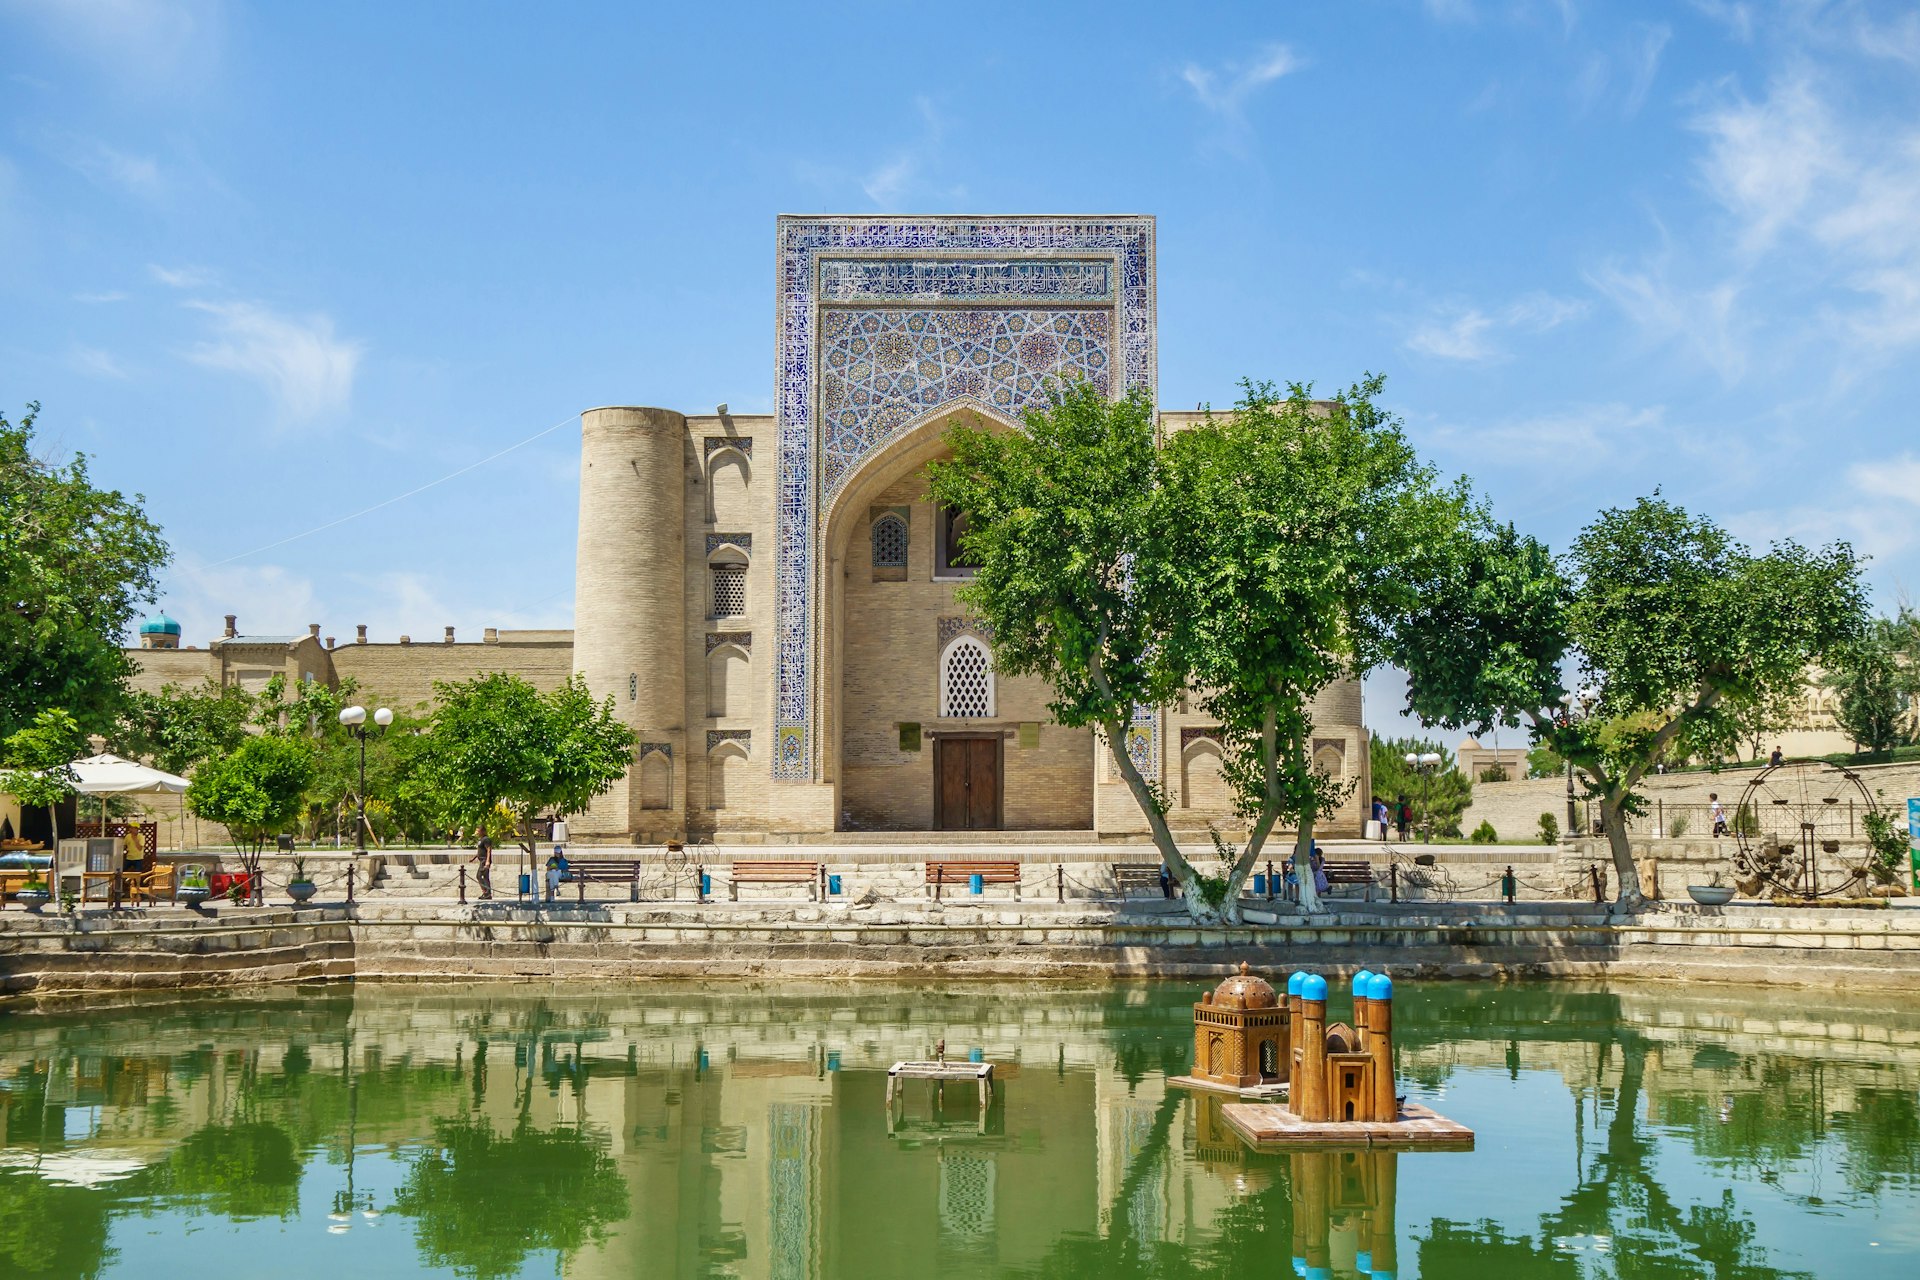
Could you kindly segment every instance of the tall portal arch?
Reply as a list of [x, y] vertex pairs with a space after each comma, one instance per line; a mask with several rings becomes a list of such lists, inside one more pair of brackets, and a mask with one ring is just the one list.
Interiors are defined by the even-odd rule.
[[[822, 756], [830, 517], [869, 463], [903, 438], [967, 401], [1005, 421], [1044, 399], [1048, 378], [1085, 377], [1115, 397], [1137, 388], [1152, 392], [1155, 383], [1154, 226], [1151, 217], [865, 218], [782, 217], [778, 224], [777, 472], [773, 779], [778, 784], [829, 783]], [[791, 798], [790, 813], [834, 817], [832, 794]]]

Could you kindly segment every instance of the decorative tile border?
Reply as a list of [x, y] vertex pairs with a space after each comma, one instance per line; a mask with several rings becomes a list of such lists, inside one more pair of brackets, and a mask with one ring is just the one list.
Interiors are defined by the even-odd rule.
[[1194, 741], [1205, 739], [1220, 745], [1220, 737], [1221, 731], [1219, 726], [1190, 726], [1181, 727], [1180, 742], [1182, 754]]
[[639, 745], [636, 760], [643, 759], [648, 755], [657, 752], [671, 760], [673, 753], [672, 742], [642, 741]]
[[705, 538], [706, 555], [711, 555], [722, 546], [732, 546], [751, 556], [752, 546], [752, 534], [743, 532], [716, 532], [707, 534]]
[[706, 633], [705, 652], [709, 654], [720, 645], [734, 645], [750, 653], [752, 633], [748, 631], [726, 631]]
[[976, 636], [991, 646], [993, 642], [993, 630], [991, 624], [964, 616], [944, 616], [937, 619], [938, 648], [944, 650], [949, 643], [957, 637], [964, 634]]
[[747, 748], [749, 756], [751, 753], [751, 730], [743, 729], [709, 729], [706, 734], [707, 750], [710, 753], [723, 743], [730, 742], [738, 742]]
[[[1066, 307], [1076, 320], [1101, 306], [1111, 318], [1105, 362], [1113, 393], [1156, 386], [1154, 227], [1151, 217], [902, 218], [880, 217], [781, 217], [777, 224], [777, 315], [776, 320], [777, 486], [774, 779], [809, 782], [818, 774], [815, 731], [822, 588], [817, 548], [829, 501], [863, 460], [912, 423], [912, 415], [888, 427], [857, 419], [851, 428], [862, 446], [839, 467], [837, 485], [823, 489], [826, 444], [820, 431], [821, 331], [826, 308], [853, 305], [952, 303]], [[1038, 394], [1019, 395], [1020, 362], [1005, 360], [1007, 378], [995, 380], [990, 341], [981, 396], [965, 396], [955, 384], [947, 392], [988, 405], [1003, 386], [1011, 407]], [[1128, 735], [1145, 737], [1149, 760], [1158, 754], [1152, 716]], [[896, 398], [906, 391], [896, 378], [886, 389]]]
[[753, 437], [708, 436], [703, 439], [703, 459], [710, 459], [713, 454], [722, 449], [734, 449], [750, 459], [753, 451]]
[[931, 258], [883, 259], [823, 257], [819, 265], [819, 300], [827, 305], [866, 302], [1111, 304], [1114, 300], [1114, 266], [1110, 259]]

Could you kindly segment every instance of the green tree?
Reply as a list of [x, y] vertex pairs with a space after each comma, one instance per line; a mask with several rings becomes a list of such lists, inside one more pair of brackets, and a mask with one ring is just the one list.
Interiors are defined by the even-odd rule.
[[131, 689], [112, 739], [116, 752], [146, 760], [165, 771], [185, 777], [204, 760], [232, 752], [243, 742], [255, 708], [255, 698], [239, 685], [220, 685], [209, 679], [196, 688], [167, 683], [158, 693]]
[[[1496, 724], [1530, 723], [1537, 742], [1576, 764], [1603, 813], [1624, 906], [1636, 907], [1643, 900], [1625, 829], [1628, 817], [1644, 810], [1636, 787], [1657, 762], [1675, 756], [1723, 756], [1739, 739], [1741, 710], [1800, 686], [1806, 667], [1856, 639], [1866, 616], [1856, 557], [1844, 543], [1815, 552], [1786, 541], [1756, 556], [1712, 523], [1655, 496], [1602, 514], [1579, 535], [1563, 569], [1539, 542], [1506, 528], [1486, 528], [1422, 602], [1419, 620], [1402, 632], [1395, 656], [1410, 675], [1409, 707], [1426, 723], [1486, 732]], [[1562, 683], [1562, 663], [1574, 661], [1592, 684], [1576, 715]]]
[[258, 892], [261, 849], [268, 838], [289, 830], [298, 821], [315, 770], [311, 746], [298, 738], [261, 735], [250, 736], [230, 754], [202, 762], [185, 793], [187, 806], [197, 817], [224, 825], [234, 839]]
[[140, 603], [154, 599], [156, 573], [169, 557], [158, 527], [145, 515], [144, 500], [93, 486], [84, 454], [62, 464], [34, 455], [32, 437], [40, 405], [31, 402], [17, 426], [0, 414], [0, 602], [0, 739], [28, 725], [43, 708], [63, 707], [89, 732], [110, 732], [132, 668], [120, 645]]
[[[1458, 836], [1461, 830], [1461, 820], [1472, 799], [1472, 780], [1460, 769], [1453, 754], [1435, 741], [1417, 738], [1374, 738], [1368, 744], [1373, 793], [1387, 800], [1393, 810], [1403, 796], [1411, 806], [1417, 823], [1431, 822], [1435, 835]], [[1439, 754], [1441, 762], [1427, 777], [1405, 762], [1405, 755]]]
[[75, 794], [75, 778], [70, 763], [82, 755], [87, 737], [72, 715], [57, 707], [41, 710], [31, 724], [9, 735], [3, 745], [5, 770], [0, 772], [0, 790], [14, 796], [22, 806], [46, 808], [54, 844], [59, 843], [58, 804]]
[[[1057, 723], [1095, 729], [1147, 821], [1154, 840], [1197, 919], [1238, 919], [1239, 891], [1275, 828], [1292, 827], [1301, 863], [1317, 818], [1341, 802], [1345, 790], [1312, 767], [1310, 703], [1329, 683], [1360, 674], [1381, 657], [1395, 620], [1411, 602], [1465, 508], [1464, 494], [1440, 489], [1375, 400], [1381, 383], [1375, 378], [1323, 403], [1296, 385], [1283, 398], [1268, 384], [1247, 383], [1233, 414], [1208, 420], [1160, 445], [1145, 394], [1110, 402], [1085, 383], [1058, 389], [1047, 408], [1027, 414], [1025, 432], [1000, 433], [969, 425], [949, 434], [953, 458], [929, 469], [935, 499], [969, 513], [968, 553], [978, 568], [959, 596], [993, 627], [997, 670], [1048, 679]], [[1225, 770], [1248, 834], [1239, 847], [1220, 842], [1224, 875], [1202, 876], [1171, 837], [1165, 792], [1143, 769], [1138, 713], [1188, 691], [1222, 726]], [[1317, 907], [1310, 880], [1304, 881], [1303, 907]]]
[[417, 1246], [428, 1265], [484, 1278], [521, 1274], [528, 1253], [547, 1248], [566, 1258], [586, 1244], [604, 1241], [606, 1224], [627, 1216], [627, 1186], [614, 1161], [588, 1136], [576, 1129], [536, 1130], [523, 1121], [509, 1135], [498, 1134], [483, 1116], [438, 1122], [435, 1143], [413, 1159], [395, 1200], [395, 1209], [414, 1218]]
[[1827, 674], [1826, 687], [1837, 696], [1836, 720], [1858, 748], [1875, 753], [1886, 752], [1913, 739], [1912, 707], [1916, 694], [1920, 694], [1920, 667], [1911, 651], [1912, 615], [1904, 613], [1899, 619], [1875, 618], [1857, 641], [1841, 651]]
[[594, 798], [609, 791], [630, 766], [637, 736], [614, 716], [612, 697], [596, 703], [578, 675], [544, 695], [521, 677], [497, 672], [465, 681], [436, 683], [437, 704], [420, 751], [415, 793], [430, 795], [454, 819], [472, 828], [489, 823], [503, 806], [512, 812], [529, 862], [534, 854], [532, 820], [544, 814], [563, 817], [585, 810]]

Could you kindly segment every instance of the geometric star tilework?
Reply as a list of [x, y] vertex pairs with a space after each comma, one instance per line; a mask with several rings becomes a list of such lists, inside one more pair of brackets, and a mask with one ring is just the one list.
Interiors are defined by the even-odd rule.
[[1085, 379], [1106, 395], [1111, 381], [1111, 320], [1109, 311], [979, 309], [828, 310], [822, 314], [820, 364], [821, 472], [825, 506], [862, 459], [886, 442], [907, 419], [959, 397], [970, 397], [1016, 416], [1028, 406], [1044, 403], [1049, 383]]

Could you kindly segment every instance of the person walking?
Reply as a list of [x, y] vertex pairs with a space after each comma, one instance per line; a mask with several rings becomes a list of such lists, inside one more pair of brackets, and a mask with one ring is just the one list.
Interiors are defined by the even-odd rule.
[[483, 832], [479, 838], [474, 855], [468, 861], [477, 864], [476, 880], [480, 890], [479, 897], [484, 900], [492, 899], [491, 871], [493, 862], [493, 847], [490, 838]]
[[1409, 799], [1405, 794], [1398, 796], [1396, 816], [1397, 820], [1398, 838], [1405, 843], [1409, 838], [1413, 815]]
[[1710, 793], [1709, 799], [1711, 803], [1710, 816], [1712, 827], [1712, 835], [1717, 838], [1728, 834], [1728, 826], [1725, 809], [1716, 793]]

